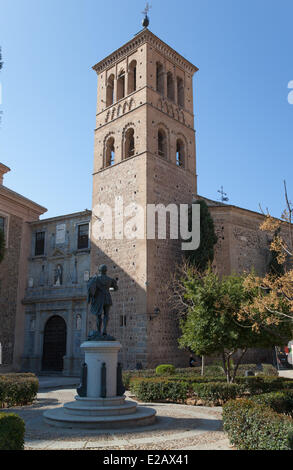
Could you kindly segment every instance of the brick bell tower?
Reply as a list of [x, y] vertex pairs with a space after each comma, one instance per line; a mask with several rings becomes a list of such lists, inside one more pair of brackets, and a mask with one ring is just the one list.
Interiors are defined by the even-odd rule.
[[[147, 239], [145, 227], [142, 237], [130, 239], [124, 236], [122, 227], [113, 221], [113, 239], [105, 239], [95, 236], [95, 225], [100, 221], [94, 208], [99, 204], [106, 204], [114, 209], [118, 197], [122, 198], [124, 208], [133, 202], [146, 210], [148, 204], [189, 204], [197, 191], [194, 118], [193, 109], [193, 76], [198, 69], [156, 36], [146, 27], [131, 40], [93, 67], [98, 76], [98, 94], [95, 139], [93, 185], [93, 212], [91, 228], [91, 275], [101, 263], [108, 265], [108, 274], [118, 280], [119, 291], [113, 294], [113, 304], [109, 326], [109, 332], [122, 342], [123, 348], [120, 359], [124, 368], [153, 367], [161, 363], [187, 366], [186, 354], [178, 350], [177, 341], [179, 333], [176, 317], [168, 306], [168, 282], [174, 266], [181, 253], [181, 243], [177, 240], [171, 240], [167, 232], [167, 240]], [[122, 209], [119, 205], [117, 214], [122, 221]]]

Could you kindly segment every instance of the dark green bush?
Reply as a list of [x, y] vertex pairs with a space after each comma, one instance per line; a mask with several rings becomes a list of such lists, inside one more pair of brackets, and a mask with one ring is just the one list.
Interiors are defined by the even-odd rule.
[[197, 377], [197, 376], [201, 375], [201, 368], [199, 367], [191, 367], [187, 368], [176, 368], [175, 374], [179, 376], [179, 375], [188, 376], [193, 376]]
[[220, 382], [211, 382], [207, 383], [193, 383], [192, 387], [195, 394], [204, 404], [211, 405], [220, 405], [243, 394], [243, 386], [236, 384], [231, 384]]
[[236, 382], [244, 387], [246, 392], [250, 393], [251, 395], [255, 395], [263, 393], [269, 393], [275, 391], [284, 390], [284, 382], [283, 378], [267, 376], [263, 375], [257, 375], [259, 376], [245, 377], [236, 377]]
[[39, 383], [37, 377], [33, 374], [6, 374], [4, 375], [0, 375], [0, 407], [3, 408], [5, 407], [20, 406], [26, 405], [32, 403], [36, 397], [38, 390]]
[[283, 391], [275, 392], [258, 395], [251, 397], [251, 400], [255, 403], [265, 405], [270, 408], [274, 411], [280, 414], [284, 414], [293, 417], [293, 391], [285, 390]]
[[209, 365], [211, 366], [206, 366], [204, 369], [204, 376], [210, 377], [210, 376], [214, 377], [215, 376], [221, 376], [225, 377], [225, 375], [223, 367], [216, 365]]
[[175, 373], [175, 367], [172, 365], [160, 365], [156, 367], [156, 375], [163, 376], [167, 376], [176, 374]]
[[224, 431], [228, 433], [229, 438], [232, 444], [239, 450], [293, 450], [293, 422], [291, 418], [278, 414], [264, 404], [254, 403], [253, 400], [242, 399], [240, 400], [232, 400], [226, 403], [223, 407], [223, 417]]
[[24, 441], [25, 425], [23, 420], [19, 416], [15, 414], [11, 414], [0, 412], [0, 450], [23, 450], [24, 446]]
[[131, 390], [139, 400], [147, 402], [165, 401], [169, 401], [173, 402], [180, 403], [184, 402], [188, 396], [190, 385], [185, 382], [178, 382], [170, 381], [167, 379], [139, 379], [135, 380], [131, 380], [130, 387]]
[[255, 364], [240, 364], [237, 371], [237, 376], [245, 376], [245, 372], [249, 370], [253, 371], [256, 374], [261, 373], [267, 376], [273, 376], [278, 377], [278, 372], [276, 368], [273, 365], [269, 364], [262, 364], [262, 371], [259, 371], [257, 365]]

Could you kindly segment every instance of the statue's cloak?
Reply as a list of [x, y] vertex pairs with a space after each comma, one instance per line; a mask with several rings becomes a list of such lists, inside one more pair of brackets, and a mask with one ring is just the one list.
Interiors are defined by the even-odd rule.
[[112, 288], [116, 291], [118, 288], [116, 280], [115, 280], [103, 274], [95, 276], [89, 280], [87, 285], [88, 293], [88, 303], [90, 303], [90, 310], [91, 314], [96, 315], [101, 315], [105, 306], [112, 306], [112, 299], [110, 294], [109, 289]]

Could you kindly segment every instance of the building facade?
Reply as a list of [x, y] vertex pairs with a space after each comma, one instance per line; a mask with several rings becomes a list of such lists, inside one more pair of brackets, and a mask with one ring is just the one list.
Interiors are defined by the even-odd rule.
[[[0, 228], [4, 229], [7, 247], [5, 259], [0, 265], [0, 311], [1, 315], [0, 336], [5, 364], [14, 363], [15, 368], [42, 373], [62, 373], [66, 375], [79, 375], [82, 358], [80, 344], [95, 326], [88, 314], [87, 295], [87, 282], [102, 263], [107, 265], [109, 275], [117, 280], [119, 291], [112, 294], [113, 306], [110, 313], [109, 332], [122, 343], [120, 359], [125, 369], [154, 367], [161, 363], [169, 363], [183, 367], [188, 365], [188, 353], [178, 349], [179, 328], [176, 314], [169, 308], [169, 283], [176, 264], [182, 258], [181, 241], [170, 236], [171, 218], [166, 218], [166, 238], [160, 239], [157, 231], [154, 237], [147, 236], [147, 212], [149, 207], [190, 204], [201, 197], [197, 193], [196, 150], [196, 135], [194, 124], [193, 76], [199, 69], [145, 28], [131, 40], [93, 67], [98, 76], [98, 92], [94, 152], [92, 211], [86, 211], [43, 220], [38, 217], [47, 210], [2, 186], [3, 174], [10, 169], [0, 164]], [[265, 273], [270, 261], [270, 239], [267, 234], [258, 230], [264, 216], [252, 211], [206, 199], [219, 238], [215, 250], [214, 268], [222, 275], [250, 271], [253, 267], [260, 275]], [[112, 210], [111, 237], [104, 237], [101, 229], [101, 221], [108, 207]], [[251, 362], [272, 360], [271, 352], [265, 351], [250, 351], [248, 357]], [[138, 236], [139, 223], [144, 222], [143, 232]], [[122, 222], [130, 218], [133, 223], [126, 225]], [[136, 218], [142, 208], [143, 214]]]
[[[118, 223], [114, 224], [115, 236], [111, 239], [104, 239], [98, 235], [99, 223], [98, 205], [106, 204], [113, 208], [119, 203], [133, 208], [133, 214], [142, 207], [145, 214], [149, 205], [191, 203], [193, 196], [197, 192], [194, 119], [193, 108], [193, 77], [198, 69], [170, 47], [145, 28], [126, 44], [93, 67], [98, 76], [98, 92], [94, 160], [93, 191], [93, 209], [91, 239], [91, 269], [93, 273], [101, 262], [107, 265], [111, 276], [117, 278], [119, 290], [114, 296], [115, 307], [111, 314], [109, 331], [123, 343], [121, 360], [125, 368], [150, 367], [167, 360], [177, 365], [185, 361], [185, 353], [177, 349], [178, 325], [168, 307], [166, 283], [181, 253], [179, 240], [171, 240], [167, 232], [167, 240], [149, 239], [144, 232], [140, 239], [126, 237]], [[131, 227], [134, 233], [138, 227]]]
[[42, 214], [48, 210], [3, 185], [3, 175], [11, 170], [0, 162], [0, 228], [3, 230], [5, 239], [5, 255], [3, 260], [0, 264], [0, 339], [2, 354], [1, 360], [3, 364], [13, 366], [19, 369], [21, 362], [21, 356], [23, 348], [24, 308], [22, 301], [25, 292], [29, 253], [30, 249], [30, 230], [29, 226], [30, 222], [37, 221]]
[[61, 372], [65, 375], [79, 375], [82, 359], [80, 347], [81, 342], [85, 340], [88, 328], [87, 321], [87, 291], [86, 287], [90, 272], [90, 250], [89, 229], [91, 214], [90, 210], [77, 213], [30, 223], [31, 239], [26, 292], [23, 301], [25, 307], [24, 350], [22, 361], [22, 369], [37, 372]]

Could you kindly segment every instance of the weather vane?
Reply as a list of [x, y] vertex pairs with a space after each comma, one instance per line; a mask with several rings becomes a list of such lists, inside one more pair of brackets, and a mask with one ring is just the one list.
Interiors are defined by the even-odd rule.
[[145, 16], [144, 20], [143, 20], [142, 24], [146, 29], [149, 25], [149, 21], [150, 23], [149, 19], [148, 14], [151, 8], [151, 4], [150, 6], [149, 2], [146, 2], [146, 6], [143, 12], [142, 12]]
[[224, 192], [223, 186], [221, 186], [221, 190], [216, 191], [221, 194], [221, 201], [224, 202], [228, 202], [229, 200], [228, 196], [227, 198], [227, 193]]

